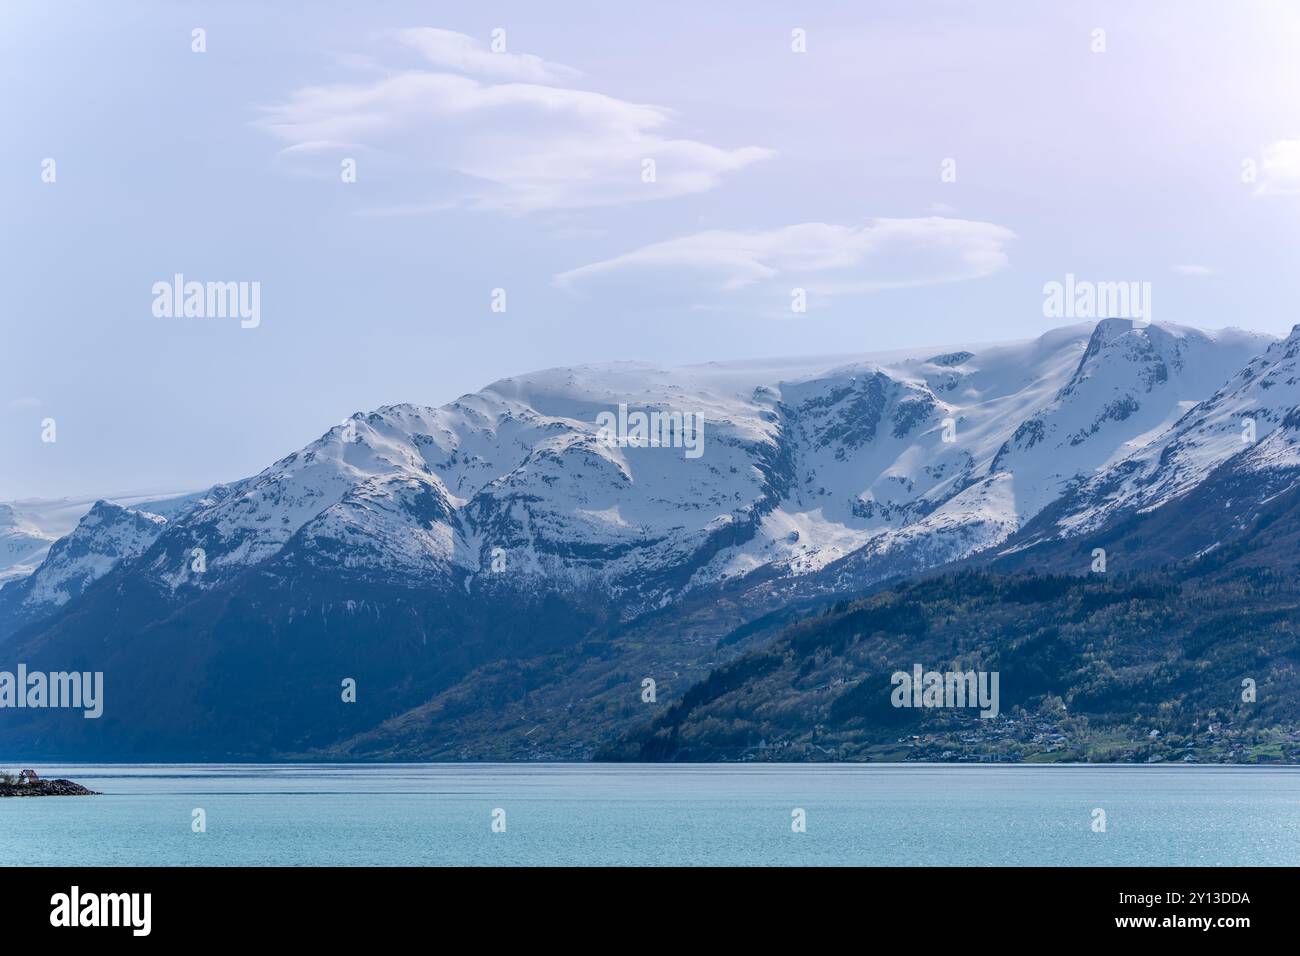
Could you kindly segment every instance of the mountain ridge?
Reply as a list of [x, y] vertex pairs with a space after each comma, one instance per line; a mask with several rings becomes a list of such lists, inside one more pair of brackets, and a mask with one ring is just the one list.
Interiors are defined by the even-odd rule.
[[[184, 638], [189, 676], [167, 691], [168, 705], [203, 727], [235, 703], [256, 707], [253, 691], [289, 710], [300, 693], [311, 699], [303, 713], [257, 727], [216, 732], [216, 754], [320, 753], [418, 709], [483, 669], [543, 658], [561, 661], [584, 645], [630, 666], [651, 664], [698, 677], [717, 655], [717, 642], [752, 620], [968, 560], [1043, 543], [1088, 483], [1120, 472], [1253, 367], [1290, 389], [1288, 343], [1253, 333], [1109, 321], [1049, 331], [1031, 342], [793, 368], [782, 361], [665, 369], [641, 363], [563, 368], [507, 378], [437, 409], [401, 403], [355, 415], [256, 475], [192, 496], [165, 518], [109, 507], [23, 583], [0, 589], [0, 647], [55, 666], [89, 666], [110, 639], [119, 682], [129, 690], [164, 679], [158, 667]], [[679, 448], [610, 443], [597, 426], [599, 413], [621, 406], [704, 414], [704, 454], [695, 461]], [[97, 730], [65, 724], [52, 737], [101, 752], [139, 753], [139, 746], [182, 747], [183, 735], [151, 726], [137, 732], [116, 718]], [[1255, 459], [1239, 460], [1244, 490], [1264, 464], [1289, 462], [1290, 444], [1275, 436], [1288, 420], [1275, 400]], [[226, 700], [212, 699], [212, 688], [248, 669], [296, 673], [284, 687], [255, 682]], [[365, 705], [339, 711], [330, 685], [360, 673], [369, 692]], [[140, 531], [115, 544], [99, 522]], [[1118, 521], [1131, 510], [1122, 497], [1100, 522]], [[31, 603], [32, 595], [57, 594], [64, 600]]]

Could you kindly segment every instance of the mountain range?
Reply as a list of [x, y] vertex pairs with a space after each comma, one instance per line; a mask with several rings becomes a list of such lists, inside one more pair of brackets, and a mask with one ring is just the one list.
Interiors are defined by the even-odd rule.
[[[0, 549], [8, 578], [0, 592], [0, 668], [104, 671], [107, 699], [101, 720], [48, 710], [8, 711], [0, 718], [0, 749], [36, 748], [44, 756], [169, 759], [282, 757], [520, 759], [708, 753], [627, 743], [712, 674], [789, 640], [789, 628], [839, 602], [944, 574], [1089, 575], [1102, 548], [1107, 572], [1123, 576], [1203, 559], [1257, 528], [1300, 481], [1300, 326], [1283, 340], [1237, 329], [1214, 331], [1109, 319], [1052, 330], [1029, 342], [830, 359], [719, 363], [672, 369], [625, 363], [548, 370], [503, 380], [439, 408], [399, 404], [352, 417], [254, 476], [184, 496], [96, 502], [66, 534], [46, 532], [16, 504], [0, 506]], [[612, 440], [598, 422], [619, 407], [670, 417], [703, 416], [703, 453], [695, 458], [670, 441]], [[355, 702], [343, 702], [340, 686], [355, 680]]]

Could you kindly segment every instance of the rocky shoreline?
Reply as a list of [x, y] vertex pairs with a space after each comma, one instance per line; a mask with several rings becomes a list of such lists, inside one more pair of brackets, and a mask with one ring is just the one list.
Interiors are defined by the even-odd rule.
[[81, 795], [100, 795], [99, 793], [67, 779], [43, 780], [35, 784], [23, 783], [0, 783], [0, 797], [76, 796]]

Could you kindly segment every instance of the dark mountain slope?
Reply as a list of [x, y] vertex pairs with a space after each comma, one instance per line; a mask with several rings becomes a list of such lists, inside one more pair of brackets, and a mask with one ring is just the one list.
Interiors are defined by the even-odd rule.
[[[0, 720], [0, 751], [37, 752], [48, 759], [238, 759], [312, 750], [358, 733], [423, 702], [487, 662], [508, 657], [528, 659], [554, 651], [606, 621], [603, 608], [544, 594], [498, 601], [494, 614], [482, 614], [483, 595], [320, 572], [306, 580], [288, 575], [275, 562], [248, 573], [230, 587], [177, 597], [126, 573], [114, 572], [95, 584], [51, 624], [18, 633], [9, 643], [11, 660], [25, 663], [29, 671], [102, 671], [106, 696], [102, 718], [87, 720], [74, 710], [6, 710]], [[342, 681], [356, 680], [356, 702], [343, 702]]]
[[[1294, 491], [1243, 517], [1249, 529], [1198, 559], [1154, 571], [1066, 576], [969, 570], [912, 582], [864, 600], [842, 603], [818, 617], [793, 625], [775, 642], [716, 669], [655, 720], [602, 751], [599, 758], [636, 760], [1017, 759], [1134, 760], [1163, 759], [1300, 761], [1300, 548], [1300, 524]], [[986, 721], [973, 710], [895, 708], [891, 702], [891, 674], [919, 663], [927, 670], [998, 671], [1001, 715]], [[1145, 525], [1150, 542], [1177, 531], [1191, 513], [1177, 508]], [[1255, 681], [1257, 700], [1243, 701], [1245, 679]], [[1142, 540], [1137, 529], [1116, 532], [1116, 541]]]

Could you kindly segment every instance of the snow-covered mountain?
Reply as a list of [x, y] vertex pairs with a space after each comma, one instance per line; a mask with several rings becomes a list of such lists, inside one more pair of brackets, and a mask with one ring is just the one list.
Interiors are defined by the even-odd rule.
[[[1238, 330], [1206, 332], [1175, 326], [1136, 326], [1129, 320], [1107, 319], [1094, 327], [1060, 329], [1030, 343], [895, 365], [894, 374], [924, 383], [952, 424], [951, 442], [905, 442], [860, 499], [861, 513], [886, 517], [884, 527], [874, 526], [841, 569], [853, 583], [866, 583], [894, 574], [936, 566], [999, 544], [1077, 483], [1147, 444], [1188, 408], [1273, 340]], [[926, 438], [940, 430], [928, 414]], [[850, 488], [855, 475], [850, 469], [845, 482]]]
[[101, 500], [83, 517], [74, 532], [57, 540], [50, 548], [46, 558], [31, 576], [15, 586], [14, 593], [25, 593], [25, 604], [62, 606], [122, 561], [138, 556], [156, 540], [166, 523], [165, 518], [148, 512], [125, 508]]
[[1205, 483], [1218, 469], [1227, 468], [1238, 480], [1247, 475], [1255, 480], [1261, 500], [1289, 487], [1300, 465], [1300, 324], [1287, 338], [1274, 342], [1200, 402], [1187, 409], [1176, 421], [1161, 429], [1073, 490], [1053, 511], [1053, 527], [1043, 530], [1025, 546], [1044, 537], [1071, 537], [1099, 529], [1126, 513], [1147, 513], [1184, 496]]
[[[546, 371], [504, 380], [440, 408], [398, 405], [357, 416], [251, 478], [182, 500], [166, 522], [142, 504], [137, 512], [97, 507], [26, 585], [22, 604], [57, 608], [119, 561], [143, 556], [132, 569], [174, 595], [212, 589], [276, 556], [302, 573], [325, 569], [437, 587], [488, 590], [595, 590], [613, 597], [628, 617], [707, 585], [755, 573], [804, 576], [851, 554], [877, 568], [862, 579], [952, 561], [1002, 542], [1047, 505], [1079, 484], [1169, 457], [1164, 447], [1182, 448], [1195, 404], [1208, 397], [1228, 416], [1279, 381], [1290, 345], [1244, 331], [1209, 332], [1112, 320], [1055, 330], [1028, 343], [928, 354], [832, 361], [716, 364], [674, 369], [627, 363]], [[681, 447], [612, 443], [599, 429], [600, 416], [619, 409], [703, 416], [703, 453], [694, 458]], [[1286, 412], [1262, 412], [1259, 437], [1266, 438]], [[1094, 507], [1093, 517], [1130, 501], [1121, 496]]]
[[[99, 503], [29, 577], [0, 589], [0, 636], [31, 664], [106, 670], [123, 701], [89, 750], [133, 755], [185, 753], [200, 726], [214, 754], [303, 753], [349, 738], [420, 706], [482, 668], [502, 667], [495, 680], [516, 689], [573, 669], [564, 656], [589, 645], [611, 655], [610, 634], [638, 634], [621, 653], [639, 655], [665, 627], [675, 636], [667, 665], [691, 668], [710, 657], [722, 636], [757, 616], [805, 599], [856, 592], [889, 578], [1026, 545], [1025, 536], [1078, 534], [1186, 494], [1230, 464], [1247, 472], [1230, 486], [1236, 499], [1279, 493], [1300, 477], [1288, 471], [1297, 419], [1296, 333], [1284, 341], [1238, 330], [1212, 332], [1111, 320], [1054, 330], [1029, 342], [817, 360], [712, 364], [673, 369], [627, 363], [549, 370], [507, 379], [439, 408], [397, 404], [351, 418], [255, 476], [161, 505]], [[343, 675], [367, 688], [354, 707], [336, 707]], [[1241, 419], [1254, 416], [1256, 442], [1241, 445]], [[561, 655], [534, 675], [521, 662]], [[73, 720], [65, 739], [81, 741], [89, 731]], [[1271, 469], [1277, 481], [1258, 483], [1253, 468]], [[677, 426], [699, 419], [703, 431], [694, 437]], [[640, 419], [662, 429], [647, 441]]]
[[[162, 497], [126, 495], [113, 502], [99, 499], [88, 506], [83, 499], [40, 500], [0, 504], [0, 522], [11, 516], [12, 528], [28, 536], [30, 551], [26, 562], [16, 562], [0, 574], [5, 586], [0, 589], [0, 638], [22, 626], [56, 611], [121, 563], [139, 555], [156, 541], [169, 516], [181, 515], [203, 499], [196, 494], [175, 494]], [[131, 502], [137, 507], [130, 507], [119, 502]], [[7, 540], [0, 531], [0, 541]]]
[[[40, 565], [54, 542], [74, 531], [81, 520], [101, 498], [71, 498], [55, 499], [30, 499], [0, 502], [0, 585], [28, 576]], [[187, 493], [130, 493], [105, 498], [109, 503], [167, 516], [185, 509], [194, 499], [195, 495]]]

